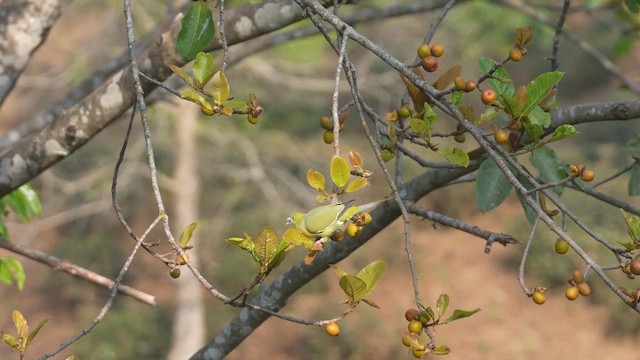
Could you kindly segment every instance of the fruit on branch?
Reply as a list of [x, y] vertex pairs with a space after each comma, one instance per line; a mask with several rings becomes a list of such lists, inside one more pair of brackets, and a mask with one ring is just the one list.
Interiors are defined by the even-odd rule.
[[497, 101], [497, 94], [494, 89], [489, 88], [482, 91], [481, 98], [482, 102], [487, 105]]
[[587, 182], [591, 182], [595, 178], [595, 174], [594, 170], [590, 169], [584, 169], [582, 172], [580, 177], [583, 181]]
[[580, 284], [584, 282], [584, 277], [581, 271], [579, 270], [574, 270], [572, 274], [572, 279], [575, 283], [576, 284]]
[[325, 326], [325, 331], [331, 336], [338, 336], [340, 331], [340, 329], [337, 323], [335, 322], [331, 322]]
[[438, 66], [438, 61], [436, 57], [432, 55], [424, 58], [422, 62], [422, 66], [425, 71], [430, 72], [434, 72], [437, 70]]
[[566, 298], [571, 301], [575, 300], [579, 295], [580, 293], [578, 287], [574, 286], [571, 286], [566, 289], [565, 294]]
[[476, 89], [477, 85], [477, 83], [469, 80], [465, 84], [465, 92], [470, 92]]
[[432, 52], [430, 46], [427, 44], [421, 44], [417, 49], [417, 55], [422, 59], [432, 55]]
[[404, 336], [402, 338], [402, 344], [408, 347], [409, 347], [413, 344], [411, 344], [411, 340], [408, 338]]
[[401, 106], [397, 111], [398, 115], [403, 118], [408, 118], [411, 116], [411, 112], [409, 108], [406, 106]]
[[568, 242], [565, 240], [561, 238], [557, 238], [555, 245], [555, 249], [556, 253], [561, 254], [565, 254], [568, 252], [569, 248], [570, 247]]
[[630, 272], [635, 275], [640, 275], [640, 260], [638, 257], [630, 262], [629, 267]]
[[466, 87], [466, 83], [464, 78], [460, 76], [457, 76], [454, 80], [455, 89], [458, 91], [465, 91]]
[[417, 309], [413, 308], [409, 309], [407, 309], [405, 313], [405, 319], [408, 321], [417, 320], [419, 315], [419, 311]]
[[253, 114], [248, 114], [247, 117], [248, 122], [252, 124], [257, 124], [259, 120], [260, 119], [256, 116], [251, 115]]
[[444, 54], [445, 50], [445, 49], [442, 44], [436, 43], [431, 46], [431, 55], [435, 56], [436, 57], [440, 57]]
[[590, 285], [586, 282], [583, 282], [579, 284], [578, 283], [577, 287], [580, 294], [584, 296], [589, 296], [591, 293], [591, 289]]
[[350, 223], [347, 227], [346, 231], [349, 236], [353, 238], [356, 237], [358, 232], [359, 228], [356, 224], [352, 223]]
[[323, 141], [327, 144], [332, 144], [334, 140], [334, 135], [332, 130], [326, 130], [323, 134]]
[[465, 134], [457, 134], [453, 137], [456, 142], [460, 143], [464, 143], [466, 141], [466, 137]]
[[518, 62], [522, 59], [523, 55], [522, 51], [520, 49], [516, 48], [512, 48], [509, 53], [509, 58], [511, 61]]
[[533, 292], [532, 298], [535, 304], [542, 305], [546, 300], [546, 298], [544, 292], [536, 290], [536, 291]]
[[320, 123], [321, 127], [327, 130], [331, 130], [333, 129], [333, 125], [329, 117], [327, 116], [323, 116], [322, 118], [321, 116]]
[[416, 334], [419, 334], [423, 329], [423, 324], [421, 321], [417, 320], [411, 320], [408, 325], [408, 328], [409, 332]]
[[426, 352], [426, 348], [420, 349], [414, 347], [413, 349], [412, 347], [412, 355], [416, 358], [422, 358], [425, 354]]
[[570, 167], [570, 174], [573, 176], [579, 176], [584, 169], [584, 167], [583, 165], [575, 164], [571, 164]]
[[181, 270], [178, 268], [171, 268], [169, 272], [170, 276], [175, 279], [180, 277], [181, 273]]
[[506, 131], [502, 129], [499, 129], [494, 132], [494, 140], [499, 144], [503, 144], [509, 141], [509, 133]]

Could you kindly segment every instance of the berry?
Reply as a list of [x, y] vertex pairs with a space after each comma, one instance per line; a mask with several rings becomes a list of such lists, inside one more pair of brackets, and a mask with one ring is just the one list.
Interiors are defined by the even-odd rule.
[[357, 236], [358, 230], [359, 227], [355, 224], [353, 223], [349, 223], [349, 224], [347, 227], [346, 231], [349, 236], [353, 238]]
[[175, 279], [180, 277], [181, 273], [181, 270], [178, 268], [171, 268], [169, 272], [170, 276]]
[[363, 224], [366, 225], [372, 222], [372, 216], [370, 214], [365, 212], [363, 215]]
[[407, 118], [411, 116], [411, 112], [409, 108], [407, 106], [403, 106], [397, 110], [398, 115], [403, 118]]
[[333, 129], [333, 125], [329, 117], [327, 116], [323, 116], [320, 121], [320, 123], [321, 127], [327, 130], [331, 130]]
[[426, 352], [426, 348], [420, 349], [414, 347], [413, 349], [412, 347], [412, 355], [416, 358], [422, 358], [425, 354]]
[[567, 253], [569, 249], [569, 245], [568, 242], [563, 239], [559, 238], [556, 241], [555, 245], [555, 249], [556, 253], [561, 254], [565, 254]]
[[465, 84], [465, 92], [470, 92], [476, 89], [477, 85], [477, 83], [473, 81], [467, 81]]
[[585, 166], [580, 165], [572, 164], [570, 166], [570, 174], [573, 176], [579, 176], [584, 167]]
[[576, 284], [580, 284], [584, 282], [584, 277], [581, 271], [577, 270], [574, 270], [572, 274], [572, 278], [575, 283]]
[[419, 312], [417, 309], [413, 308], [406, 310], [405, 315], [405, 319], [408, 321], [410, 321], [418, 319], [419, 313]]
[[325, 328], [325, 331], [331, 336], [338, 336], [340, 331], [338, 324], [334, 322], [330, 322], [332, 323], [327, 324]]
[[404, 336], [402, 338], [402, 344], [408, 347], [411, 346], [411, 343], [410, 339]]
[[409, 332], [416, 334], [418, 334], [422, 331], [423, 327], [423, 323], [421, 321], [417, 320], [411, 320], [408, 325], [408, 328]]
[[437, 58], [432, 55], [424, 58], [422, 62], [422, 66], [425, 71], [430, 72], [434, 72], [437, 70], [438, 66], [438, 62]]
[[323, 135], [323, 141], [327, 144], [332, 144], [334, 140], [334, 136], [333, 131], [329, 130], [326, 130]]
[[465, 80], [463, 77], [459, 76], [457, 76], [454, 80], [455, 89], [458, 91], [465, 91]]
[[638, 257], [630, 262], [629, 267], [630, 272], [634, 274], [635, 275], [640, 275], [640, 260]]
[[595, 173], [593, 170], [589, 169], [585, 169], [580, 176], [583, 181], [587, 182], [591, 182], [595, 177]]
[[458, 134], [454, 135], [454, 140], [459, 143], [464, 143], [466, 139], [466, 138], [465, 134]]
[[565, 292], [565, 295], [567, 299], [572, 301], [576, 299], [580, 293], [578, 287], [574, 286], [571, 286], [567, 288]]
[[497, 99], [497, 94], [494, 90], [489, 88], [482, 91], [481, 98], [482, 102], [487, 105], [496, 101]]
[[431, 46], [431, 55], [432, 55], [436, 57], [440, 57], [444, 54], [445, 50], [445, 49], [442, 44], [437, 43]]
[[542, 305], [545, 301], [546, 299], [544, 293], [540, 291], [534, 291], [532, 298], [535, 304]]
[[514, 49], [511, 49], [509, 55], [509, 59], [512, 61], [517, 62], [521, 60], [523, 55], [522, 51], [516, 48], [512, 48]]
[[433, 54], [432, 53], [430, 46], [427, 44], [421, 44], [417, 49], [417, 55], [422, 59], [423, 59]]
[[252, 124], [257, 124], [259, 120], [260, 119], [256, 116], [251, 115], [253, 114], [248, 114], [247, 117], [248, 122]]
[[502, 144], [507, 142], [509, 139], [509, 133], [506, 131], [502, 129], [498, 129], [500, 130], [496, 130], [494, 134], [494, 139], [498, 144]]
[[582, 282], [577, 285], [578, 290], [581, 295], [585, 296], [589, 296], [591, 293], [591, 289], [590, 285], [586, 282]]

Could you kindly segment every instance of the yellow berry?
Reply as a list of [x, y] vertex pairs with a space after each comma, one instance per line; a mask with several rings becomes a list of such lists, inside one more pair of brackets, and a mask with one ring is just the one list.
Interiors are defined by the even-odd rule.
[[566, 254], [568, 251], [570, 246], [569, 246], [568, 242], [561, 238], [556, 239], [555, 248], [556, 253], [561, 254]]
[[544, 293], [540, 291], [535, 291], [532, 296], [533, 302], [539, 305], [542, 305], [545, 301], [546, 299]]
[[567, 299], [572, 301], [576, 299], [580, 293], [578, 287], [574, 286], [571, 286], [567, 288], [565, 292], [565, 295]]
[[323, 141], [327, 144], [332, 144], [334, 140], [334, 136], [333, 131], [329, 130], [326, 130], [323, 134]]
[[349, 236], [352, 237], [352, 238], [357, 236], [358, 228], [358, 226], [357, 225], [353, 223], [349, 223], [349, 224], [346, 231]]
[[422, 331], [423, 327], [423, 323], [421, 321], [417, 320], [411, 320], [408, 325], [408, 328], [409, 332], [416, 334], [418, 334]]
[[327, 324], [325, 328], [326, 332], [331, 336], [338, 336], [340, 331], [338, 324], [334, 322], [330, 322], [332, 323]]
[[259, 118], [250, 114], [248, 114], [247, 119], [249, 123], [253, 124], [257, 124], [259, 120]]
[[460, 76], [459, 76], [454, 79], [454, 83], [456, 90], [461, 91], [465, 91], [465, 89], [466, 83], [464, 78]]
[[426, 348], [419, 349], [414, 347], [412, 349], [412, 355], [416, 358], [421, 358], [425, 355], [426, 351]]
[[417, 54], [419, 57], [423, 59], [431, 55], [431, 49], [429, 45], [427, 44], [421, 44], [417, 49]]
[[506, 131], [502, 129], [501, 129], [494, 131], [494, 139], [498, 144], [502, 144], [507, 142], [509, 138], [509, 133]]
[[372, 215], [371, 217], [370, 213], [365, 212], [364, 214], [363, 212], [363, 224], [366, 225], [370, 223], [371, 223], [372, 219]]
[[407, 118], [411, 116], [411, 112], [409, 108], [407, 106], [403, 106], [397, 110], [398, 115], [403, 118]]

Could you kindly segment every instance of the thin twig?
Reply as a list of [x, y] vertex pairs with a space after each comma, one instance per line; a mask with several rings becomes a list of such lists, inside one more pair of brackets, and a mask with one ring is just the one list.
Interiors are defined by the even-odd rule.
[[553, 41], [552, 54], [550, 58], [551, 62], [551, 71], [556, 71], [559, 67], [559, 49], [560, 37], [562, 34], [564, 23], [566, 19], [566, 16], [570, 8], [570, 0], [565, 0], [559, 17], [555, 27], [555, 31]]
[[524, 278], [525, 266], [526, 261], [535, 232], [539, 223], [539, 218], [537, 218], [530, 232], [530, 234], [525, 247], [519, 267], [518, 278], [520, 286], [525, 293], [529, 296], [532, 295], [532, 291], [526, 286]]
[[225, 29], [224, 12], [225, 14], [225, 0], [218, 0], [219, 10], [219, 26], [218, 26], [221, 44], [223, 52], [223, 56], [220, 71], [224, 72], [226, 70], [228, 63], [228, 57], [229, 49]]

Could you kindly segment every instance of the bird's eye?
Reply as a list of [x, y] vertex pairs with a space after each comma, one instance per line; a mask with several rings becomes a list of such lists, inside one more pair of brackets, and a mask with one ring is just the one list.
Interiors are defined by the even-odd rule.
[[291, 216], [290, 215], [287, 219], [287, 224], [291, 224], [293, 222], [294, 218]]

